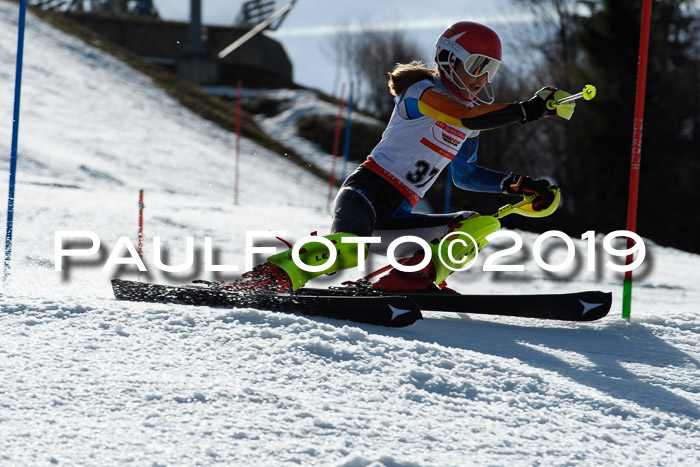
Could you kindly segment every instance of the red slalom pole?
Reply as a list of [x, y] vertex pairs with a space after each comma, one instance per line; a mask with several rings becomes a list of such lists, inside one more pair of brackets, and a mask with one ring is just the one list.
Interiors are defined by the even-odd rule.
[[236, 107], [236, 133], [235, 156], [234, 181], [234, 204], [238, 204], [239, 194], [239, 172], [240, 150], [241, 119], [242, 105], [242, 80], [237, 80]]
[[342, 120], [343, 102], [345, 83], [343, 83], [341, 89], [341, 93], [335, 130], [332, 163], [329, 180], [329, 188], [327, 202], [327, 211], [330, 212], [330, 210], [334, 188], [335, 174], [339, 145], [340, 133]]
[[[632, 152], [630, 174], [630, 182], [628, 202], [627, 230], [632, 232], [636, 231], [639, 180], [641, 156], [644, 109], [648, 52], [649, 44], [649, 36], [652, 0], [644, 0], [642, 11], [636, 92], [635, 111], [633, 127]], [[631, 313], [632, 271], [628, 270], [625, 274], [623, 289], [623, 304], [622, 317], [630, 319]], [[634, 244], [634, 240], [628, 236], [627, 249], [631, 248]], [[630, 265], [633, 261], [633, 254], [629, 254], [626, 259], [626, 264]]]

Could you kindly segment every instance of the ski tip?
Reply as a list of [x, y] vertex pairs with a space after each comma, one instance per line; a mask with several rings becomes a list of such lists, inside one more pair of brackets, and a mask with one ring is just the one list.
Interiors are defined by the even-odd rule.
[[578, 301], [581, 306], [581, 321], [592, 321], [600, 319], [608, 315], [612, 305], [612, 292], [592, 291], [579, 293]]
[[417, 321], [423, 319], [422, 313], [419, 311], [411, 311], [398, 317], [392, 319], [389, 324], [390, 327], [398, 328], [405, 327], [409, 326], [413, 324]]
[[389, 322], [389, 326], [394, 327], [405, 327], [413, 324], [418, 320], [423, 319], [422, 313], [414, 301], [404, 297], [402, 297], [400, 301], [396, 299], [391, 301], [394, 303], [388, 303], [388, 307], [391, 313]]

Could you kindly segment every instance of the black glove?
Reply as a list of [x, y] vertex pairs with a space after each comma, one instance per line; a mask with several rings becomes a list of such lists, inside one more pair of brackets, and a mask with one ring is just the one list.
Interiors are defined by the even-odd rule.
[[530, 100], [520, 103], [523, 109], [524, 115], [522, 122], [523, 123], [534, 121], [544, 117], [548, 117], [556, 115], [556, 106], [551, 105], [551, 109], [547, 109], [547, 102], [555, 99], [553, 94], [559, 90], [554, 87], [548, 86], [538, 90]]
[[554, 201], [555, 195], [549, 188], [551, 184], [549, 180], [543, 178], [534, 180], [529, 177], [514, 173], [510, 174], [501, 181], [501, 189], [502, 193], [523, 196], [538, 195], [533, 201], [532, 206], [535, 211], [540, 211], [546, 209]]

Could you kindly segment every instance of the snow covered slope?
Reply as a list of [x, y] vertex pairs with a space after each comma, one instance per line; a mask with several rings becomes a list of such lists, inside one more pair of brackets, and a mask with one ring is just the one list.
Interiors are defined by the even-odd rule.
[[[291, 239], [328, 228], [325, 184], [251, 142], [243, 140], [241, 203], [233, 205], [233, 136], [185, 110], [138, 73], [87, 45], [56, 31], [28, 15], [12, 274], [0, 298], [0, 465], [334, 465], [339, 466], [534, 465], [697, 465], [700, 461], [700, 380], [698, 256], [649, 244], [649, 256], [635, 286], [632, 322], [619, 319], [621, 279], [606, 268], [603, 254], [596, 273], [585, 272], [586, 244], [577, 241], [577, 268], [553, 275], [542, 272], [532, 261], [530, 251], [536, 236], [521, 232], [527, 248], [515, 259], [526, 264], [526, 273], [483, 273], [483, 261], [450, 281], [461, 292], [495, 293], [600, 289], [616, 293], [612, 315], [598, 323], [574, 324], [468, 315], [432, 316], [408, 328], [393, 329], [244, 309], [221, 309], [115, 302], [107, 282], [114, 272], [101, 270], [106, 257], [70, 268], [67, 274], [54, 271], [54, 231], [89, 230], [97, 233], [109, 252], [120, 236], [136, 237], [138, 189], [146, 191], [146, 237], [161, 236], [175, 264], [183, 258], [184, 237], [212, 237], [222, 253], [222, 263], [243, 264], [244, 231], [286, 229]], [[0, 128], [0, 167], [8, 168], [15, 52], [17, 5], [0, 0]], [[177, 279], [155, 272], [146, 278], [158, 281]], [[359, 275], [351, 271], [325, 283]], [[549, 261], [555, 263], [563, 251], [553, 251]]]

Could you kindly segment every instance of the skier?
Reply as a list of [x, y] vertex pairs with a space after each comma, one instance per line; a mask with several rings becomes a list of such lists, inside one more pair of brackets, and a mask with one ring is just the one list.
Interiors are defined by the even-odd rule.
[[[513, 173], [508, 174], [482, 167], [476, 163], [479, 132], [514, 123], [524, 123], [556, 115], [570, 118], [574, 108], [573, 102], [556, 106], [546, 103], [570, 95], [553, 87], [543, 87], [528, 101], [509, 103], [495, 103], [491, 85], [501, 61], [501, 45], [499, 37], [492, 29], [477, 23], [464, 21], [453, 24], [440, 35], [436, 43], [435, 69], [428, 69], [419, 62], [397, 65], [389, 75], [389, 87], [395, 101], [395, 107], [381, 140], [368, 157], [345, 181], [335, 199], [331, 234], [324, 237], [336, 246], [338, 257], [333, 265], [321, 271], [309, 272], [301, 269], [292, 260], [290, 250], [274, 255], [228, 287], [238, 290], [285, 292], [298, 289], [313, 277], [356, 266], [358, 262], [358, 243], [346, 243], [356, 237], [381, 237], [381, 244], [370, 244], [369, 252], [382, 252], [392, 240], [405, 235], [417, 236], [430, 242], [432, 257], [426, 262], [422, 248], [404, 264], [418, 270], [408, 273], [394, 268], [372, 286], [391, 291], [429, 290], [445, 286], [444, 280], [457, 267], [470, 259], [468, 247], [436, 241], [453, 232], [469, 233], [481, 249], [486, 243], [485, 237], [501, 227], [496, 218], [467, 211], [444, 215], [422, 215], [411, 212], [445, 167], [451, 163], [454, 184], [464, 190], [521, 195], [536, 195], [532, 209], [544, 210], [555, 200], [550, 181]], [[310, 242], [300, 249], [300, 258], [306, 265], [323, 264], [329, 249], [319, 242]], [[443, 260], [448, 249], [455, 261]]]

